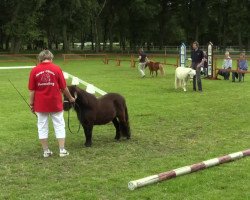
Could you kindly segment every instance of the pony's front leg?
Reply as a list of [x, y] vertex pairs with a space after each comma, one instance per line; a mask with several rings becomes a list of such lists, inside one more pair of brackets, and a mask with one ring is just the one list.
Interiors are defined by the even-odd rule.
[[87, 147], [91, 147], [92, 143], [92, 135], [93, 125], [89, 125], [87, 126], [83, 126], [84, 131], [85, 135], [86, 141], [84, 145]]
[[183, 80], [183, 90], [186, 92], [187, 91], [186, 88], [187, 83], [186, 80]]

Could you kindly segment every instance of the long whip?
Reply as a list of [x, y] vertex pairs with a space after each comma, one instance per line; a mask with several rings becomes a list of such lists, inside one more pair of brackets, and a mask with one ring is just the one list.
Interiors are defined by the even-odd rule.
[[[29, 108], [30, 110], [30, 105], [29, 104], [24, 97], [15, 86], [10, 79], [8, 79], [11, 84], [20, 96], [27, 105]], [[34, 114], [37, 116], [35, 112]]]

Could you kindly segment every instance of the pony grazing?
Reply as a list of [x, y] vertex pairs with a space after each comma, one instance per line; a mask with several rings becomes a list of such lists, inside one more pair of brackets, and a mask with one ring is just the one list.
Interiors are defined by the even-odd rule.
[[76, 100], [75, 101], [75, 105], [69, 102], [66, 96], [64, 96], [64, 102], [63, 106], [65, 111], [67, 111], [73, 107], [77, 114], [78, 119], [83, 127], [86, 140], [85, 145], [86, 147], [90, 147], [92, 144], [92, 131], [94, 125], [101, 125], [106, 124], [112, 121], [116, 131], [115, 139], [118, 140], [123, 136], [129, 139], [131, 135], [128, 117], [128, 113], [126, 103], [124, 97], [116, 93], [109, 93], [97, 99], [93, 94], [88, 93], [76, 86], [67, 86], [72, 96], [75, 96]]
[[177, 87], [182, 87], [185, 92], [187, 91], [186, 88], [187, 83], [189, 78], [191, 78], [191, 79], [196, 75], [196, 71], [191, 68], [179, 67], [177, 67], [175, 71], [175, 89], [179, 88]]
[[160, 70], [161, 75], [164, 75], [165, 73], [163, 65], [159, 62], [154, 62], [150, 61], [146, 63], [145, 68], [148, 67], [149, 67], [150, 72], [150, 76], [151, 74], [153, 77], [154, 71], [157, 77], [158, 74], [158, 70]]

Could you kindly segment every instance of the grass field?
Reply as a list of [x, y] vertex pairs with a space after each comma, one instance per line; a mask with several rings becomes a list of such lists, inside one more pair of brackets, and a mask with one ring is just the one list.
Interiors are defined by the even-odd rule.
[[[86, 81], [107, 92], [116, 92], [122, 94], [126, 99], [128, 107], [132, 134], [131, 140], [114, 141], [115, 131], [111, 124], [95, 127], [93, 135], [93, 145], [90, 149], [83, 147], [83, 133], [77, 134], [70, 134], [67, 129], [67, 138], [66, 145], [70, 153], [69, 157], [62, 158], [58, 157], [58, 146], [51, 125], [50, 130], [50, 148], [55, 154], [46, 160], [42, 156], [42, 151], [37, 136], [36, 119], [8, 81], [9, 78], [24, 96], [28, 100], [29, 95], [27, 85], [30, 69], [12, 70], [0, 70], [0, 94], [1, 98], [0, 131], [0, 199], [69, 199], [104, 200], [138, 200], [187, 199], [191, 200], [202, 199], [210, 200], [219, 199], [250, 199], [250, 158], [244, 158], [237, 161], [225, 164], [170, 180], [144, 187], [134, 191], [128, 190], [127, 185], [129, 181], [138, 179], [234, 152], [248, 149], [250, 141], [250, 76], [246, 75], [244, 83], [234, 83], [222, 80], [202, 80], [204, 90], [203, 93], [193, 92], [190, 83], [186, 94], [181, 90], [174, 90], [174, 67], [165, 67], [166, 74], [164, 77], [150, 78], [147, 71], [147, 78], [141, 79], [136, 68], [130, 68], [129, 62], [122, 62], [120, 67], [115, 66], [115, 62], [105, 65], [100, 61], [76, 61], [64, 63], [58, 58], [55, 63], [60, 65], [62, 69]], [[78, 124], [75, 114], [71, 112], [71, 129], [76, 130]], [[0, 66], [32, 65], [32, 63], [4, 63]], [[175, 62], [175, 58], [169, 62]]]

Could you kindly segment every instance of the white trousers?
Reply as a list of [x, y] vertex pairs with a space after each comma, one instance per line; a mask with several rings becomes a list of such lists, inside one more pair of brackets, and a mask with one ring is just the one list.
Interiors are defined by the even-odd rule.
[[39, 139], [46, 139], [48, 138], [49, 128], [49, 116], [51, 116], [53, 124], [55, 134], [57, 139], [60, 138], [65, 138], [66, 134], [65, 133], [65, 122], [63, 116], [63, 111], [59, 112], [47, 113], [36, 112], [38, 120], [37, 124], [38, 130], [38, 135]]
[[146, 62], [144, 63], [140, 63], [139, 61], [138, 68], [138, 69], [142, 77], [145, 76], [145, 68]]

